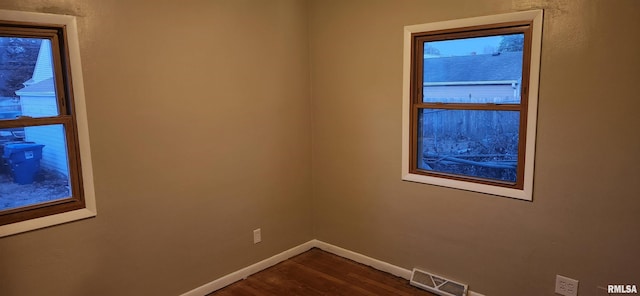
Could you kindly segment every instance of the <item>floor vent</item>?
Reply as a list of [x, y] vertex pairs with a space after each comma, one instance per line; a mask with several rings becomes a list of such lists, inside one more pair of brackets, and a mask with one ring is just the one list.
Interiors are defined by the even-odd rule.
[[414, 268], [412, 274], [410, 282], [411, 285], [421, 288], [439, 295], [446, 296], [466, 296], [467, 294], [468, 285], [463, 284], [420, 270]]

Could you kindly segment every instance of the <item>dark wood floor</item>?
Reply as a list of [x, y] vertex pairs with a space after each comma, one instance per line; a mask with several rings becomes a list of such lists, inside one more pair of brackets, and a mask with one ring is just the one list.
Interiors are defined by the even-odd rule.
[[292, 258], [213, 293], [208, 296], [236, 296], [253, 295], [278, 296], [301, 295], [307, 296], [318, 295], [343, 295], [348, 296], [371, 295], [418, 295], [433, 296], [434, 294], [410, 286], [407, 280], [392, 275], [335, 255], [314, 248], [302, 254]]

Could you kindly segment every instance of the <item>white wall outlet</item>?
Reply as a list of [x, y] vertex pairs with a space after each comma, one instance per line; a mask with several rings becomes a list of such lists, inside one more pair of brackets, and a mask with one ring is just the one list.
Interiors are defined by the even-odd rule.
[[261, 230], [260, 228], [253, 230], [253, 240], [254, 244], [260, 243], [261, 241]]
[[559, 275], [556, 275], [556, 278], [555, 293], [566, 296], [576, 296], [578, 295], [577, 290], [578, 292], [578, 280], [573, 279]]

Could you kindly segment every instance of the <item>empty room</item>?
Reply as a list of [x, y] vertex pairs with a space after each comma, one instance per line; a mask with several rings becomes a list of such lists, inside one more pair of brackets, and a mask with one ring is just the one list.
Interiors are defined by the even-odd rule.
[[[284, 267], [304, 261], [301, 256], [324, 256], [324, 266], [340, 260], [397, 279], [412, 295], [525, 296], [556, 295], [594, 296], [636, 294], [640, 284], [640, 159], [640, 33], [640, 0], [158, 0], [1, 0], [0, 11], [0, 296], [168, 295], [203, 296], [258, 279], [263, 271], [291, 275]], [[275, 292], [264, 279], [250, 295], [357, 295], [346, 290], [298, 285], [287, 293]], [[366, 295], [397, 295], [378, 286], [382, 280], [357, 275], [365, 287], [352, 288]], [[343, 277], [316, 276], [312, 281], [343, 282], [348, 290], [357, 276], [345, 271]]]

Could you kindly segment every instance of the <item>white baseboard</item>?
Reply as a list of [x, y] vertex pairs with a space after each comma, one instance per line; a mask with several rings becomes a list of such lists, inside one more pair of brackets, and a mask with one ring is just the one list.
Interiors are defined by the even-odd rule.
[[341, 257], [349, 259], [362, 264], [370, 266], [378, 270], [383, 271], [408, 280], [411, 278], [412, 271], [407, 269], [402, 268], [377, 259], [372, 258], [346, 249], [320, 241], [315, 240], [314, 246], [318, 248], [327, 252], [332, 253]]
[[[412, 271], [401, 267], [396, 266], [386, 262], [376, 259], [333, 245], [318, 240], [314, 240], [313, 246], [322, 250], [359, 263], [370, 266], [378, 270], [386, 272], [410, 281]], [[486, 296], [469, 290], [467, 294], [469, 296]]]
[[261, 271], [297, 255], [304, 253], [314, 247], [314, 240], [312, 240], [266, 259], [254, 264], [237, 271], [224, 276], [197, 288], [183, 294], [180, 296], [204, 296], [238, 281], [246, 278], [251, 275]]
[[[229, 274], [183, 294], [180, 296], [204, 296], [238, 281], [246, 278], [251, 275], [275, 265], [290, 258], [303, 253], [315, 247], [327, 252], [337, 255], [391, 274], [409, 280], [411, 276], [411, 270], [396, 266], [386, 262], [376, 259], [333, 245], [314, 239], [254, 264], [237, 271]], [[468, 290], [468, 296], [484, 296], [484, 295]]]

